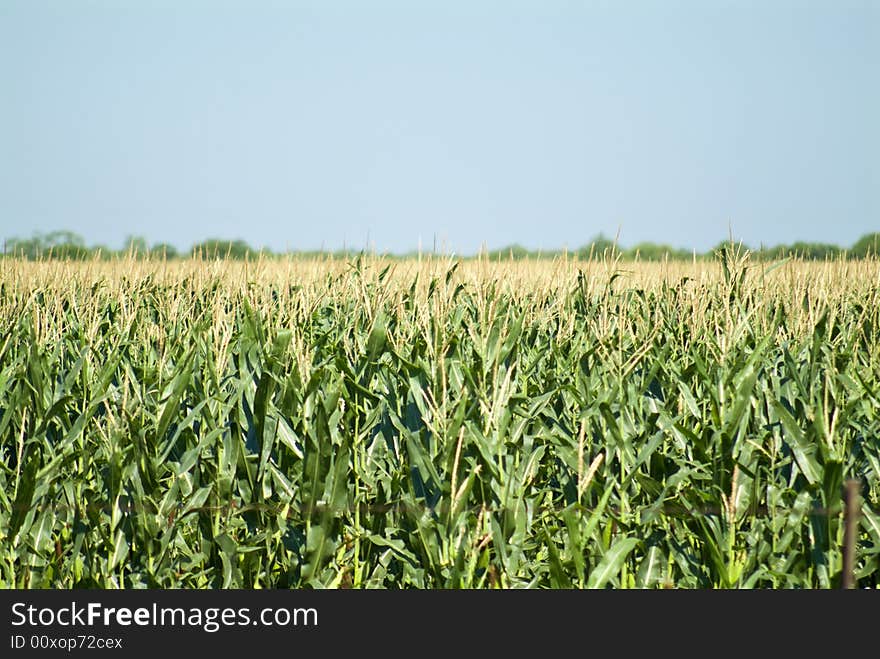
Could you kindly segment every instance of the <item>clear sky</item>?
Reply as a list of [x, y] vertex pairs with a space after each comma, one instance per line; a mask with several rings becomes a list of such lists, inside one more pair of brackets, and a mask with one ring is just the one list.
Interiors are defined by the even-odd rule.
[[356, 247], [397, 253], [431, 245], [461, 254], [517, 243], [536, 249], [575, 248], [602, 232], [628, 246], [643, 240], [705, 250], [732, 234], [752, 246], [807, 240], [850, 245], [863, 234], [880, 228], [880, 2], [876, 1], [579, 1], [545, 0], [391, 1], [0, 0], [0, 239], [62, 229], [78, 232], [89, 243], [119, 248], [130, 233], [183, 248], [208, 237], [240, 239], [276, 250]]

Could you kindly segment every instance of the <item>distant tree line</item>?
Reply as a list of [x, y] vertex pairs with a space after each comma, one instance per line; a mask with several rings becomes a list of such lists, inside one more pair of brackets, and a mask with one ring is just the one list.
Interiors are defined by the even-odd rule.
[[[712, 258], [723, 248], [730, 244], [730, 240], [721, 242], [707, 252], [701, 252], [650, 242], [642, 242], [630, 247], [624, 247], [601, 234], [590, 242], [576, 249], [565, 252], [561, 250], [542, 251], [530, 250], [520, 245], [513, 245], [488, 252], [488, 256], [493, 260], [534, 258], [559, 256], [563, 254], [576, 255], [579, 259], [600, 258], [607, 256], [616, 257], [626, 260], [637, 260], [649, 261], [703, 259]], [[741, 244], [741, 249], [750, 251], [754, 259], [775, 260], [791, 256], [811, 260], [821, 260], [843, 258], [864, 258], [870, 254], [875, 255], [880, 254], [880, 231], [863, 235], [855, 244], [848, 248], [826, 243], [812, 243], [799, 241], [788, 245], [784, 244], [770, 247], [762, 246], [754, 248]]]
[[[188, 250], [182, 252], [169, 243], [158, 243], [151, 246], [143, 237], [129, 236], [122, 249], [114, 250], [103, 245], [87, 246], [81, 236], [69, 231], [57, 231], [46, 234], [36, 234], [29, 239], [13, 238], [4, 241], [3, 255], [9, 257], [21, 257], [33, 260], [46, 259], [84, 260], [98, 258], [109, 259], [122, 256], [172, 259], [189, 257], [207, 259], [226, 258], [240, 260], [282, 255], [265, 248], [254, 248], [242, 240], [208, 239], [194, 245]], [[583, 260], [607, 257], [648, 261], [699, 259], [711, 258], [730, 241], [723, 241], [706, 253], [649, 242], [642, 242], [630, 247], [623, 247], [601, 234], [576, 250], [531, 250], [516, 244], [482, 253], [491, 260], [509, 260], [550, 258], [566, 254]], [[861, 258], [871, 255], [880, 255], [880, 231], [864, 235], [849, 248], [827, 243], [796, 242], [768, 247], [760, 245], [757, 249], [742, 244], [741, 249], [749, 249], [754, 259], [775, 260], [791, 256], [811, 260], [823, 260], [843, 258]], [[356, 255], [360, 250], [296, 251], [290, 253], [302, 256], [329, 256], [346, 257]], [[395, 256], [402, 258], [417, 256], [415, 252]]]
[[242, 240], [209, 239], [196, 244], [188, 251], [180, 252], [174, 245], [167, 243], [158, 243], [150, 246], [144, 238], [137, 236], [127, 238], [122, 249], [115, 250], [104, 245], [86, 246], [83, 239], [75, 233], [68, 231], [57, 231], [46, 234], [36, 234], [29, 239], [12, 238], [4, 241], [4, 256], [22, 257], [33, 260], [42, 259], [65, 259], [82, 260], [98, 258], [109, 259], [122, 256], [130, 256], [136, 258], [163, 258], [172, 259], [186, 257], [192, 257], [209, 259], [228, 258], [239, 260], [257, 257], [261, 254], [272, 255], [267, 248], [255, 249]]

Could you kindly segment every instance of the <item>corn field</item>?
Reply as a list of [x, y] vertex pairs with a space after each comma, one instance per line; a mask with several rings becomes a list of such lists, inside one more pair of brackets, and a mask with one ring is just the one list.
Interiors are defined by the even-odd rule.
[[861, 490], [854, 572], [858, 588], [880, 587], [880, 260], [760, 263], [730, 248], [713, 262], [637, 263], [611, 258], [502, 262], [433, 256], [396, 262], [368, 256], [352, 259], [264, 259], [256, 262], [129, 260], [75, 262], [0, 262], [0, 587], [33, 588], [837, 588], [842, 583], [843, 481], [858, 478]]

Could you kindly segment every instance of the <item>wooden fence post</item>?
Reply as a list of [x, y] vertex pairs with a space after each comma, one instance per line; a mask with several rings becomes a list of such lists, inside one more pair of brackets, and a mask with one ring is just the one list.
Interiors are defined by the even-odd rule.
[[855, 589], [855, 577], [854, 573], [858, 523], [860, 514], [859, 498], [860, 480], [851, 479], [846, 481], [845, 490], [844, 531], [843, 563], [842, 589]]

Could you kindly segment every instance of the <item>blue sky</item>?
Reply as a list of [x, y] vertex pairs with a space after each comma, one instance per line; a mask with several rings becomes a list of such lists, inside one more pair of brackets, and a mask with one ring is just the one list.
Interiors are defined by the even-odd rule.
[[78, 232], [88, 243], [120, 247], [128, 234], [185, 248], [206, 237], [238, 239], [277, 250], [352, 247], [401, 252], [424, 246], [464, 253], [516, 243], [543, 249], [580, 246], [601, 232], [629, 245], [645, 240], [704, 250], [732, 234], [752, 246], [807, 240], [850, 245], [863, 233], [880, 230], [880, 84], [880, 3], [873, 1], [798, 2], [768, 1], [635, 2], [490, 1], [149, 1], [0, 0], [0, 239], [62, 229]]

